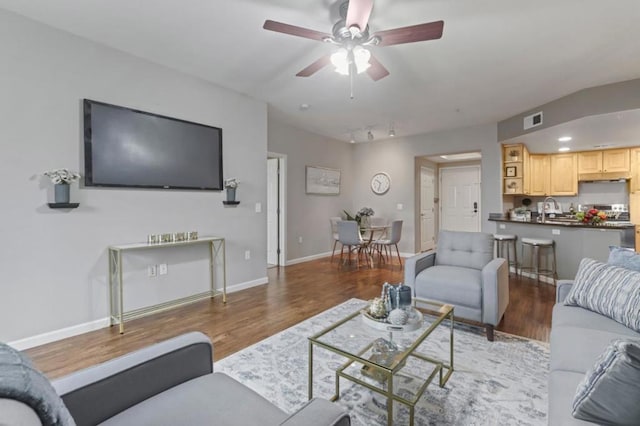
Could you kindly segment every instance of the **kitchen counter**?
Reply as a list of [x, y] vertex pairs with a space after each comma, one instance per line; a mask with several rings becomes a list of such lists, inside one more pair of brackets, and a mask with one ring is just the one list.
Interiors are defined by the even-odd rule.
[[500, 219], [494, 218], [489, 218], [489, 221], [502, 222], [536, 225], [557, 227], [558, 226], [566, 227], [598, 229], [619, 229], [634, 228], [636, 225], [626, 222], [605, 222], [602, 224], [587, 224], [580, 222], [563, 219], [549, 218], [544, 223], [535, 221], [536, 220], [528, 221], [513, 220], [504, 218]]
[[574, 222], [549, 220], [545, 223], [516, 221], [503, 218], [498, 218], [494, 216], [488, 220], [496, 222], [496, 233], [503, 234], [512, 234], [517, 236], [518, 260], [522, 265], [522, 246], [520, 242], [522, 238], [534, 238], [551, 239], [555, 241], [558, 279], [574, 279], [580, 261], [585, 257], [594, 259], [603, 262], [607, 261], [609, 253], [609, 246], [635, 247], [635, 229], [633, 224], [599, 225], [592, 225]]

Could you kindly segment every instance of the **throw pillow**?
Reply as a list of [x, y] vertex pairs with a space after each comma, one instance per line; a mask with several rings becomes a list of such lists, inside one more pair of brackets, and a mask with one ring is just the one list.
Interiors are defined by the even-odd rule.
[[598, 359], [594, 367], [585, 376], [578, 388], [573, 403], [573, 416], [578, 419], [603, 425], [638, 425], [640, 417], [640, 386], [640, 344], [639, 340], [626, 340], [620, 339], [612, 342]]
[[607, 263], [613, 265], [636, 271], [640, 271], [640, 255], [632, 249], [615, 246], [610, 246], [610, 251]]
[[579, 306], [608, 317], [640, 333], [640, 272], [630, 270], [584, 258], [581, 262], [574, 283], [565, 300], [564, 305]]
[[[31, 407], [39, 417], [43, 425], [62, 426], [75, 426], [75, 422], [60, 397], [46, 377], [34, 367], [27, 356], [8, 345], [0, 342], [0, 398], [5, 398], [17, 400]], [[2, 417], [0, 412], [0, 424], [2, 424]]]

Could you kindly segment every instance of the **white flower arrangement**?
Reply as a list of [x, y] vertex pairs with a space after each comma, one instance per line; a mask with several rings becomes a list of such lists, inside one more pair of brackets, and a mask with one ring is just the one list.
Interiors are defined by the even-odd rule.
[[65, 168], [60, 169], [55, 169], [44, 173], [45, 176], [49, 177], [54, 184], [69, 184], [77, 180], [81, 177], [79, 173], [72, 172]]
[[224, 187], [227, 189], [233, 189], [237, 188], [240, 182], [236, 179], [238, 178], [230, 178], [224, 180]]

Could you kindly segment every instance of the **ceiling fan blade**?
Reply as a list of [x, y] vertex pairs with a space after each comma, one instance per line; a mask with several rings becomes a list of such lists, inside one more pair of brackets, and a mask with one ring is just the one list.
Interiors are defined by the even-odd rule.
[[308, 77], [312, 75], [330, 63], [330, 55], [325, 55], [314, 62], [296, 74], [296, 76], [301, 77]]
[[444, 23], [443, 20], [411, 26], [377, 32], [374, 36], [378, 36], [381, 40], [377, 46], [386, 46], [423, 41], [442, 38]]
[[389, 75], [390, 74], [388, 70], [372, 55], [369, 60], [370, 66], [366, 71], [372, 80], [377, 81]]
[[263, 26], [264, 29], [272, 31], [301, 37], [319, 41], [323, 41], [327, 38], [330, 38], [330, 35], [325, 33], [301, 27], [291, 25], [270, 20], [266, 20]]
[[346, 17], [346, 27], [349, 28], [355, 25], [362, 31], [366, 29], [368, 22], [373, 6], [373, 0], [349, 0], [348, 10]]

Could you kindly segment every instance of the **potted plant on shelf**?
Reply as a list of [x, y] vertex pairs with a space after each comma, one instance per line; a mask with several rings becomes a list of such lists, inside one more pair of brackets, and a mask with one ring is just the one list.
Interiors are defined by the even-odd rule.
[[235, 178], [228, 178], [230, 179], [225, 179], [224, 184], [225, 189], [226, 189], [227, 198], [227, 202], [235, 202], [236, 200], [236, 190], [239, 184], [239, 181]]
[[70, 197], [70, 184], [81, 177], [79, 173], [72, 172], [65, 168], [55, 169], [44, 173], [45, 176], [49, 177], [54, 185], [54, 199], [56, 203], [69, 203]]
[[510, 158], [510, 161], [518, 161], [519, 157], [519, 150], [515, 149], [511, 149], [508, 154]]

